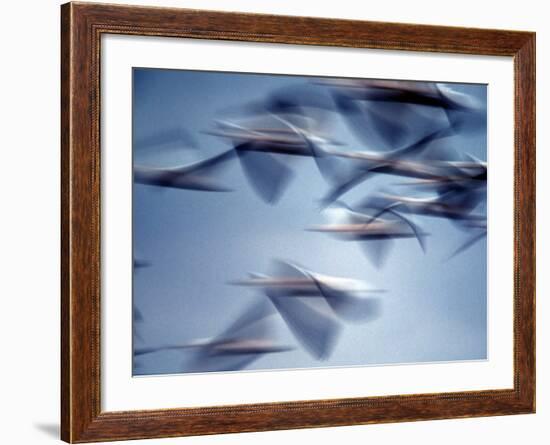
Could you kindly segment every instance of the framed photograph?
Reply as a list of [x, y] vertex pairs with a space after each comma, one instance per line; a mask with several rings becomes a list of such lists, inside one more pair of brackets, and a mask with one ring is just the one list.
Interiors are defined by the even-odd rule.
[[68, 3], [62, 6], [62, 247], [62, 439], [71, 443], [528, 413], [535, 410], [535, 33], [86, 3]]

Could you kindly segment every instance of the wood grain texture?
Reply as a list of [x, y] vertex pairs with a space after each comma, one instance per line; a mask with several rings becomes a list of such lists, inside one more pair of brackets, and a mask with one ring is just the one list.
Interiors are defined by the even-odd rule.
[[[81, 3], [68, 3], [61, 7], [61, 149], [61, 203], [61, 270], [61, 436], [66, 442], [83, 442], [329, 426], [527, 413], [535, 411], [535, 34], [523, 32], [295, 17]], [[100, 39], [102, 33], [163, 36], [279, 43], [510, 56], [514, 57], [515, 77], [515, 147], [514, 356], [514, 388], [506, 390], [429, 394], [198, 408], [121, 412], [101, 412], [100, 389], [100, 147], [99, 143], [100, 83]]]

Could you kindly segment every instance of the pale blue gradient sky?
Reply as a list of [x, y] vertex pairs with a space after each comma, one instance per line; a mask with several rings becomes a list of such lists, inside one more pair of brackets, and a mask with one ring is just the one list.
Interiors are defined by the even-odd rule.
[[[378, 270], [368, 262], [359, 246], [303, 229], [323, 221], [316, 201], [328, 190], [312, 159], [294, 159], [290, 164], [297, 174], [278, 204], [271, 206], [261, 201], [248, 184], [237, 161], [221, 173], [219, 180], [235, 189], [233, 193], [215, 193], [159, 188], [135, 184], [133, 195], [133, 235], [135, 256], [151, 262], [151, 267], [137, 270], [134, 275], [134, 302], [144, 315], [144, 321], [137, 326], [141, 339], [136, 341], [137, 347], [180, 342], [217, 335], [254, 300], [264, 297], [258, 292], [225, 284], [244, 277], [249, 272], [267, 272], [271, 258], [289, 259], [319, 273], [365, 280], [376, 288], [385, 288], [381, 317], [370, 323], [346, 325], [329, 360], [320, 362], [309, 356], [294, 339], [282, 321], [275, 328], [282, 343], [297, 345], [293, 351], [264, 356], [251, 365], [249, 369], [276, 369], [484, 359], [487, 355], [486, 246], [485, 239], [451, 261], [443, 261], [469, 236], [447, 221], [430, 218], [414, 218], [430, 235], [427, 240], [427, 253], [423, 254], [415, 239], [397, 240], [384, 267]], [[134, 69], [134, 142], [159, 130], [182, 126], [195, 138], [199, 149], [184, 151], [134, 147], [134, 163], [170, 166], [208, 157], [230, 148], [228, 141], [204, 133], [223, 110], [262, 98], [277, 88], [311, 83], [312, 78], [303, 77], [147, 69]], [[136, 374], [182, 373], [182, 353], [171, 351], [147, 355], [140, 358]], [[458, 150], [465, 150], [481, 159], [486, 160], [486, 133], [484, 129], [472, 135], [451, 137], [446, 143]], [[402, 182], [402, 178], [381, 175], [345, 195], [346, 202], [353, 203], [370, 192]], [[472, 95], [486, 105], [486, 86], [480, 85], [448, 84], [454, 90]], [[342, 122], [336, 122], [330, 135], [355, 147], [361, 146]]]

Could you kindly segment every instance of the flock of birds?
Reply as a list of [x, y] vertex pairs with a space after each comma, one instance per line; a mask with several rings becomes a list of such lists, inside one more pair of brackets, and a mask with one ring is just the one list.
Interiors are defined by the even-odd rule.
[[[486, 195], [487, 163], [461, 150], [452, 150], [448, 141], [451, 137], [477, 131], [485, 126], [485, 108], [473, 98], [440, 84], [419, 82], [352, 79], [317, 79], [310, 84], [277, 90], [262, 100], [239, 107], [236, 113], [227, 112], [207, 133], [231, 142], [231, 148], [213, 157], [183, 166], [164, 168], [134, 165], [134, 183], [152, 186], [204, 191], [225, 192], [232, 190], [220, 182], [219, 170], [237, 159], [253, 191], [265, 202], [274, 205], [283, 195], [293, 176], [292, 159], [296, 157], [312, 158], [328, 186], [328, 192], [319, 199], [319, 205], [329, 217], [328, 222], [304, 229], [361, 244], [368, 259], [376, 266], [381, 267], [391, 244], [402, 238], [415, 238], [424, 252], [427, 233], [413, 218], [426, 216], [446, 219], [468, 235], [465, 242], [449, 255], [449, 259], [466, 250], [486, 236], [487, 228], [485, 212], [481, 212]], [[177, 344], [170, 344], [133, 348], [136, 364], [143, 355], [172, 350], [193, 352], [183, 367], [185, 372], [240, 370], [266, 354], [277, 353], [292, 349], [273, 340], [273, 322], [276, 317], [283, 320], [295, 338], [308, 353], [320, 360], [328, 358], [334, 347], [343, 321], [369, 321], [379, 316], [381, 304], [379, 295], [384, 289], [370, 288], [365, 282], [320, 274], [288, 261], [273, 261], [271, 274], [252, 273], [246, 278], [229, 284], [260, 290], [263, 296], [218, 336]], [[345, 195], [378, 175], [390, 175], [408, 179], [403, 183], [408, 193], [370, 192], [354, 206], [344, 203]], [[347, 149], [347, 145], [324, 134], [333, 119], [342, 119], [349, 131], [370, 150]], [[193, 147], [191, 139], [181, 128], [155, 135], [154, 140], [178, 141], [183, 145]], [[134, 268], [149, 267], [148, 261], [134, 260]], [[142, 314], [135, 307], [134, 322], [144, 321]], [[329, 94], [318, 94], [320, 87]]]

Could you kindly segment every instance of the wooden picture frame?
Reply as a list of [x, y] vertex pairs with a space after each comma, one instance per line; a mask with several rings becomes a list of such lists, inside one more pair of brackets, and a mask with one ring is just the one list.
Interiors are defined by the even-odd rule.
[[[61, 149], [61, 222], [62, 241], [61, 248], [61, 438], [70, 443], [316, 427], [528, 413], [535, 412], [535, 33], [524, 32], [282, 16], [68, 2], [61, 7]], [[100, 111], [100, 39], [103, 34], [118, 34], [312, 45], [486, 55], [511, 56], [514, 61], [515, 82], [514, 313], [514, 389], [322, 400], [197, 408], [102, 413], [100, 399], [100, 304]]]

